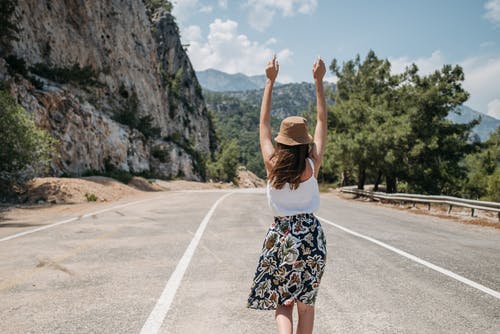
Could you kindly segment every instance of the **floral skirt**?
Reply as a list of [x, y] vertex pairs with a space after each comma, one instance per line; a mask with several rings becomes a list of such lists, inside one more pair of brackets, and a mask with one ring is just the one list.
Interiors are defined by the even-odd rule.
[[305, 304], [314, 305], [325, 266], [327, 250], [325, 236], [319, 221], [312, 213], [289, 216], [274, 217], [274, 223], [270, 226], [263, 244], [262, 251], [252, 284], [251, 290], [248, 299], [247, 307], [255, 309], [268, 310], [276, 309], [277, 305], [292, 305], [296, 300]]

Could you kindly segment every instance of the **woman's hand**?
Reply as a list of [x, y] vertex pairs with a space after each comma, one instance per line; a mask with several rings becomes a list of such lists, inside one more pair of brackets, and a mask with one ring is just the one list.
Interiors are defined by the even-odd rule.
[[324, 76], [326, 72], [326, 68], [324, 63], [322, 59], [318, 56], [318, 58], [316, 61], [313, 65], [312, 71], [314, 80], [317, 81], [322, 82]]
[[278, 74], [279, 70], [279, 65], [275, 55], [274, 55], [271, 61], [268, 62], [265, 72], [266, 72], [266, 75], [269, 80], [274, 83]]

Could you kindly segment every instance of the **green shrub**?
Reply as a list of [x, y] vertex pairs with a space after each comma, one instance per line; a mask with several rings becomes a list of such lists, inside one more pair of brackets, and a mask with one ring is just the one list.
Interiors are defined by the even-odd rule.
[[25, 77], [29, 76], [28, 75], [28, 71], [27, 69], [25, 60], [14, 55], [10, 55], [4, 59], [6, 60], [6, 61], [8, 65], [8, 72], [11, 76], [17, 73]]
[[137, 130], [138, 130], [142, 133], [143, 133], [146, 138], [156, 138], [160, 137], [161, 133], [161, 129], [159, 127], [155, 127], [151, 124], [153, 124], [153, 118], [151, 115], [147, 115], [139, 118], [137, 126]]
[[29, 74], [27, 69], [25, 60], [14, 55], [10, 55], [5, 58], [8, 65], [8, 73], [12, 76], [19, 74], [26, 78], [38, 89], [43, 89], [44, 85], [42, 81], [38, 79], [34, 76]]
[[125, 106], [114, 114], [113, 119], [118, 122], [122, 124], [127, 125], [131, 128], [136, 128], [138, 123], [138, 119], [137, 115], [138, 111], [138, 99], [136, 93], [134, 92], [131, 97], [127, 101]]
[[491, 201], [500, 202], [500, 168], [496, 168], [496, 169], [493, 174], [489, 175], [487, 179], [487, 195], [483, 198], [482, 199]]
[[464, 162], [468, 172], [467, 178], [462, 182], [462, 193], [468, 198], [496, 201], [500, 201], [500, 127], [496, 127], [498, 128], [492, 133], [486, 142], [480, 144], [475, 152], [466, 156]]
[[109, 177], [110, 177], [119, 181], [125, 184], [127, 184], [132, 180], [133, 176], [131, 173], [123, 170], [115, 170], [108, 173]]
[[43, 77], [59, 83], [70, 83], [79, 84], [83, 86], [97, 86], [100, 84], [97, 80], [97, 74], [93, 68], [89, 65], [81, 67], [77, 62], [70, 67], [52, 67], [46, 64], [38, 63], [30, 68], [31, 72]]
[[112, 165], [109, 158], [104, 160], [104, 171], [96, 170], [89, 170], [85, 171], [82, 175], [83, 177], [94, 176], [100, 176], [109, 177], [114, 179], [127, 185], [132, 179], [134, 175], [127, 171], [121, 170], [116, 167]]
[[181, 134], [177, 133], [172, 133], [172, 134], [163, 138], [163, 140], [169, 142], [173, 142], [177, 144], [177, 145], [181, 145], [182, 138]]
[[147, 8], [148, 8], [153, 11], [154, 11], [159, 8], [163, 8], [164, 9], [168, 12], [170, 13], [171, 12], [173, 7], [171, 2], [167, 0], [145, 0], [144, 2]]
[[181, 94], [180, 90], [181, 88], [182, 83], [183, 69], [181, 68], [179, 68], [176, 73], [171, 83], [171, 92], [174, 97], [179, 98]]
[[232, 139], [223, 143], [220, 152], [216, 155], [216, 159], [214, 161], [210, 161], [206, 163], [207, 174], [208, 178], [218, 181], [230, 182], [234, 182], [237, 175], [237, 167], [239, 163], [239, 157], [240, 153], [238, 143], [236, 139]]
[[198, 81], [196, 81], [195, 86], [195, 93], [197, 97], [202, 98], [203, 96], [202, 88]]
[[125, 83], [121, 83], [118, 90], [119, 93], [123, 98], [128, 99], [129, 97], [129, 93], [127, 89], [124, 84]]
[[92, 194], [86, 193], [85, 196], [87, 201], [90, 202], [95, 202], [99, 199], [98, 198], [95, 194], [91, 193]]
[[168, 83], [169, 81], [169, 75], [162, 63], [160, 63], [159, 68], [160, 73], [162, 81], [165, 83]]
[[153, 147], [151, 150], [151, 155], [158, 160], [163, 163], [169, 162], [170, 159], [169, 158], [168, 152], [163, 149], [159, 147]]
[[15, 191], [27, 181], [39, 174], [46, 172], [49, 166], [56, 142], [47, 131], [38, 128], [33, 120], [25, 110], [17, 104], [14, 98], [8, 93], [4, 91], [0, 91], [0, 131], [1, 135], [0, 156], [0, 192], [9, 193]]
[[322, 192], [330, 192], [331, 189], [333, 189], [337, 188], [338, 185], [335, 183], [319, 183], [319, 191]]
[[107, 176], [117, 180], [125, 184], [127, 184], [132, 180], [133, 176], [130, 172], [118, 169], [117, 167], [112, 164], [111, 163], [110, 159], [105, 159], [104, 163], [105, 167], [105, 171], [104, 176]]
[[127, 100], [127, 102], [124, 107], [113, 115], [114, 120], [120, 123], [128, 126], [132, 129], [136, 129], [142, 133], [146, 138], [158, 138], [161, 134], [161, 128], [153, 126], [153, 119], [151, 115], [141, 116], [143, 117], [138, 117], [138, 109], [139, 103], [137, 95], [134, 91]]

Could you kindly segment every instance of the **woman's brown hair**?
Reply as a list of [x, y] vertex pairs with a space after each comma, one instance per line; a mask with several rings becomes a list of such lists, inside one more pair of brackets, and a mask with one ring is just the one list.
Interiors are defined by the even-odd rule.
[[274, 162], [274, 166], [270, 172], [268, 178], [270, 181], [272, 186], [277, 189], [282, 189], [284, 185], [288, 182], [292, 190], [297, 189], [301, 182], [301, 176], [306, 166], [306, 159], [309, 155], [309, 144], [295, 145], [291, 146], [279, 143], [277, 143], [277, 148], [271, 158]]

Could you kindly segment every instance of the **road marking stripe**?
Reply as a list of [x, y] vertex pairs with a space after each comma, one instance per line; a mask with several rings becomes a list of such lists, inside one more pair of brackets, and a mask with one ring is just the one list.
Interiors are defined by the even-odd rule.
[[[79, 219], [79, 217], [72, 217], [72, 218], [46, 225], [26, 231], [18, 233], [8, 236], [0, 238], [0, 242], [6, 241], [47, 229], [60, 225], [68, 223], [75, 221]], [[234, 193], [234, 192], [241, 193], [258, 193], [256, 194], [264, 193], [265, 189], [261, 188], [244, 188], [246, 189], [228, 190], [215, 189], [199, 190], [187, 190], [171, 191], [173, 194], [174, 192], [181, 193], [209, 193], [213, 192]], [[162, 196], [157, 196], [159, 197], [132, 202], [127, 203], [85, 214], [80, 218], [84, 219], [98, 214], [132, 205], [138, 204], [147, 201], [157, 200], [162, 198]]]
[[156, 304], [145, 323], [140, 333], [143, 334], [149, 334], [158, 333], [174, 298], [177, 290], [180, 285], [184, 274], [192, 258], [205, 229], [210, 219], [218, 205], [227, 197], [236, 192], [231, 192], [224, 195], [217, 200], [203, 219], [191, 241], [166, 284], [162, 293]]
[[[42, 226], [37, 228], [22, 232], [11, 235], [6, 237], [0, 238], [0, 242], [6, 241], [30, 234], [47, 229], [60, 225], [75, 221], [79, 219], [79, 217], [75, 217], [47, 225]], [[85, 214], [80, 217], [83, 219], [105, 212], [121, 208], [128, 206], [137, 204], [148, 201], [159, 199], [160, 197], [155, 198], [151, 198], [143, 200], [132, 202], [126, 203], [108, 208], [89, 213]]]
[[420, 258], [373, 238], [366, 236], [354, 231], [334, 223], [328, 220], [321, 217], [317, 216], [320, 220], [335, 227], [360, 238], [367, 240], [385, 248], [407, 258], [423, 265], [427, 267], [450, 277], [479, 290], [492, 296], [500, 300], [500, 292], [494, 290], [475, 282], [460, 275], [438, 266]]
[[201, 189], [195, 190], [197, 189], [189, 190], [173, 190], [170, 192], [181, 193], [234, 193], [255, 194], [265, 194], [266, 190], [265, 188], [242, 188], [240, 189]]

